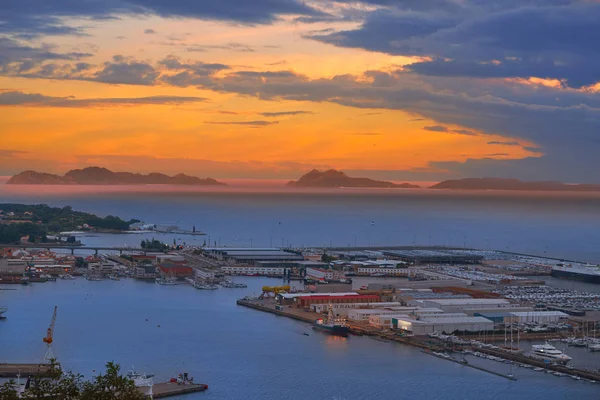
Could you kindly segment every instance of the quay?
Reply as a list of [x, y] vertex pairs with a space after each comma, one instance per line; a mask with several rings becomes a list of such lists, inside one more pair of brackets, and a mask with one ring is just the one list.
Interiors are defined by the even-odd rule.
[[29, 364], [7, 363], [0, 363], [0, 378], [14, 378], [19, 376], [19, 375], [23, 377], [32, 376], [44, 377], [49, 376], [53, 368], [50, 364]]
[[[412, 337], [389, 331], [385, 331], [366, 325], [354, 322], [348, 322], [347, 326], [352, 334], [360, 336], [369, 336], [384, 341], [392, 341], [418, 347], [430, 354], [434, 351], [460, 352], [466, 348], [472, 348], [478, 352], [496, 356], [514, 362], [531, 365], [563, 373], [580, 377], [591, 381], [600, 382], [600, 372], [571, 368], [561, 365], [544, 363], [546, 362], [536, 359], [514, 352], [486, 348], [482, 347], [464, 346], [456, 350], [445, 346], [440, 341], [439, 345], [431, 340], [427, 337]], [[260, 300], [246, 299], [240, 299], [236, 301], [238, 305], [294, 319], [300, 321], [312, 324], [316, 318], [314, 313], [307, 312], [297, 308], [291, 308], [275, 309], [274, 305], [265, 304], [265, 302]], [[460, 364], [477, 369], [512, 380], [512, 377], [494, 372], [483, 368], [453, 360]], [[531, 336], [538, 337], [548, 337], [540, 334]]]
[[470, 364], [465, 360], [464, 362], [451, 357], [446, 357], [439, 355], [433, 353], [427, 350], [422, 350], [423, 353], [445, 360], [449, 361], [465, 366], [485, 372], [511, 380], [515, 381], [518, 379], [513, 376], [508, 374], [504, 374], [494, 371], [478, 366]]
[[163, 398], [193, 393], [202, 392], [208, 389], [208, 386], [204, 384], [179, 384], [172, 382], [165, 382], [163, 383], [157, 383], [152, 386], [151, 393], [147, 388], [141, 387], [139, 388], [140, 392], [150, 399]]

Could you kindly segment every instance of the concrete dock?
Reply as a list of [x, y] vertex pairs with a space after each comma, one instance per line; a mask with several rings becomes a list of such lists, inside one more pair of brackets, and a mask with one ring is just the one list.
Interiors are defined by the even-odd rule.
[[[378, 329], [367, 324], [349, 321], [348, 325], [351, 334], [362, 336], [369, 336], [389, 341], [397, 342], [417, 347], [431, 351], [453, 351], [440, 342], [436, 343], [427, 337], [415, 337], [401, 336], [394, 332]], [[507, 351], [484, 348], [474, 347], [474, 350], [496, 356], [504, 359], [531, 365], [580, 377], [591, 381], [600, 382], [600, 373], [593, 371], [589, 371], [578, 369], [573, 369], [560, 365], [549, 365], [540, 360]], [[313, 323], [317, 316], [316, 314], [296, 308], [284, 308], [280, 310], [275, 309], [274, 304], [270, 304], [264, 301], [258, 300], [241, 299], [236, 302], [239, 305], [274, 314], [298, 320], [304, 322]], [[476, 368], [497, 375], [502, 375], [482, 368]]]
[[179, 384], [172, 382], [166, 382], [162, 383], [158, 383], [153, 385], [152, 390], [152, 396], [149, 392], [150, 389], [146, 387], [140, 387], [139, 390], [145, 395], [149, 398], [165, 398], [173, 396], [178, 396], [186, 394], [195, 393], [204, 391], [208, 389], [208, 385], [202, 384]]
[[39, 376], [43, 377], [49, 375], [52, 369], [51, 364], [28, 364], [6, 363], [0, 363], [0, 378], [14, 378], [20, 375], [21, 377], [34, 376]]

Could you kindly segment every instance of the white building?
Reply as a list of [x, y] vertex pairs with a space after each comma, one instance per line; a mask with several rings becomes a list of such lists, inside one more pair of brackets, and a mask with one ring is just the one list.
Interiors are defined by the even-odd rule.
[[349, 309], [348, 312], [348, 319], [350, 320], [362, 322], [368, 322], [371, 316], [380, 315], [391, 315], [408, 314], [397, 310], [381, 309]]
[[134, 273], [134, 277], [138, 279], [155, 279], [157, 276], [156, 271], [156, 267], [149, 265], [145, 265], [147, 266], [139, 266], [135, 268]]
[[200, 278], [198, 279], [208, 280], [215, 279], [215, 272], [210, 270], [202, 269], [195, 269], [194, 272], [195, 277]]
[[306, 277], [318, 280], [330, 280], [339, 279], [339, 271], [335, 270], [327, 270], [319, 268], [307, 267], [306, 270]]
[[12, 274], [19, 275], [24, 273], [28, 265], [26, 261], [19, 259], [0, 259], [0, 274]]
[[528, 323], [545, 324], [558, 322], [566, 319], [570, 316], [568, 314], [558, 311], [532, 311], [530, 312], [511, 312], [509, 317], [505, 318], [509, 321], [507, 322]]
[[244, 275], [251, 276], [255, 275], [278, 276], [284, 276], [285, 267], [279, 267], [251, 266], [243, 266], [237, 265], [235, 266], [225, 266], [221, 267], [221, 271], [225, 274], [230, 275]]
[[465, 309], [482, 306], [484, 307], [495, 308], [509, 307], [511, 305], [509, 301], [505, 299], [487, 299], [465, 298], [458, 299], [435, 299], [413, 300], [408, 302], [409, 305], [427, 308], [437, 308], [441, 309], [445, 312], [461, 312]]
[[394, 327], [414, 336], [424, 335], [435, 332], [450, 334], [457, 331], [478, 332], [494, 329], [494, 322], [482, 317], [450, 316], [434, 318], [422, 318], [418, 320], [409, 318], [393, 318], [392, 323]]
[[358, 274], [366, 274], [371, 275], [380, 274], [398, 276], [404, 276], [408, 277], [410, 270], [407, 268], [396, 268], [374, 267], [359, 267], [357, 271]]
[[[372, 303], [336, 303], [332, 304], [333, 312], [337, 315], [343, 316], [347, 316], [350, 309], [375, 309], [395, 307], [400, 307], [402, 303], [394, 302], [374, 302]], [[310, 309], [314, 312], [318, 313], [322, 313], [327, 312], [329, 308], [329, 304], [312, 304]]]
[[117, 272], [118, 272], [119, 268], [116, 263], [105, 261], [104, 262], [98, 263], [92, 263], [87, 266], [89, 270], [95, 272], [93, 273], [106, 274], [111, 274]]
[[387, 314], [385, 315], [371, 315], [369, 318], [369, 324], [377, 328], [384, 329], [389, 329], [393, 327], [392, 322], [393, 319], [410, 318], [407, 314]]

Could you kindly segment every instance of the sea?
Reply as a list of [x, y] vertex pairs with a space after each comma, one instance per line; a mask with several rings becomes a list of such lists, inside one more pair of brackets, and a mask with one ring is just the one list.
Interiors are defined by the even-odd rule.
[[[512, 381], [424, 354], [418, 349], [400, 344], [380, 342], [367, 337], [338, 338], [312, 331], [308, 324], [237, 306], [235, 300], [248, 295], [259, 295], [262, 286], [282, 283], [278, 279], [247, 277], [236, 279], [248, 285], [247, 289], [196, 290], [187, 285], [165, 286], [131, 280], [90, 282], [83, 279], [29, 285], [25, 287], [0, 286], [0, 305], [8, 306], [7, 318], [0, 321], [0, 362], [38, 362], [45, 353], [44, 336], [56, 304], [58, 310], [53, 351], [63, 367], [91, 378], [109, 361], [116, 361], [125, 371], [133, 365], [137, 371], [156, 374], [156, 381], [164, 381], [186, 371], [198, 381], [210, 385], [206, 392], [178, 397], [182, 399], [367, 399], [375, 398], [456, 399], [598, 399], [600, 385], [514, 367], [512, 372], [519, 380]], [[347, 246], [440, 245], [494, 249], [600, 263], [597, 229], [600, 221], [600, 196], [596, 194], [483, 192], [479, 193], [391, 189], [341, 189], [297, 190], [264, 183], [256, 186], [242, 184], [221, 188], [198, 188], [162, 186], [94, 187], [9, 186], [0, 184], [0, 202], [71, 206], [77, 210], [160, 224], [170, 224], [207, 233], [203, 236], [159, 234], [93, 234], [79, 237], [85, 245], [137, 246], [142, 239], [155, 238], [170, 243], [201, 245], [205, 242], [230, 246]], [[600, 368], [600, 353], [589, 353], [580, 359], [585, 368]], [[510, 366], [486, 360], [477, 360], [495, 371], [508, 374]]]

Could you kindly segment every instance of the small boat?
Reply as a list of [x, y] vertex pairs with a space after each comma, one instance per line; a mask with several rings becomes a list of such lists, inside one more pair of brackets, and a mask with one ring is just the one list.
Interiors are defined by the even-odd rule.
[[60, 275], [60, 278], [64, 280], [74, 280], [75, 278], [75, 277], [67, 273], [65, 274]]
[[303, 335], [305, 336], [309, 336], [309, 333], [304, 332]]
[[86, 278], [86, 280], [91, 281], [102, 281], [103, 279], [103, 278], [97, 275], [87, 275]]
[[600, 351], [600, 344], [598, 343], [594, 344], [588, 344], [588, 347], [587, 347], [589, 351], [594, 352]]
[[156, 278], [155, 282], [158, 284], [163, 285], [178, 285], [178, 282], [173, 278]]
[[120, 281], [120, 278], [116, 275], [110, 274], [112, 275], [107, 275], [107, 278], [111, 280], [118, 281]]
[[153, 379], [154, 375], [142, 374], [139, 373], [135, 371], [134, 367], [132, 365], [132, 368], [128, 371], [127, 376], [129, 379], [133, 380], [134, 384], [139, 387], [144, 386], [153, 386]]
[[7, 311], [8, 311], [8, 308], [3, 306], [0, 306], [0, 319], [5, 319], [6, 317], [2, 315]]
[[194, 286], [196, 289], [205, 290], [217, 290], [219, 287], [216, 285], [205, 283], [195, 283]]

